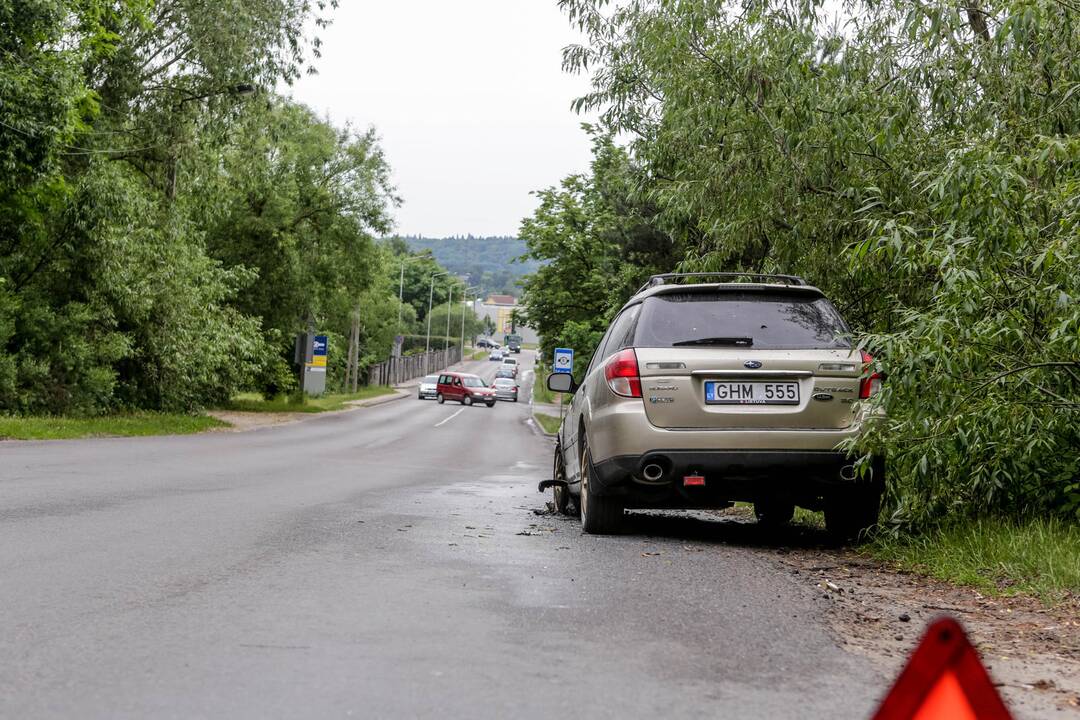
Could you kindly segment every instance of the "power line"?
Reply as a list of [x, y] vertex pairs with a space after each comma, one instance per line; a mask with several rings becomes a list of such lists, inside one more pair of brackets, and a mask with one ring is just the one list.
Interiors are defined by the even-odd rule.
[[[74, 151], [59, 153], [64, 155], [118, 154], [123, 153], [138, 152], [153, 149], [160, 149], [168, 146], [160, 144], [133, 148], [111, 149], [99, 149], [82, 147], [61, 143], [58, 145], [66, 150]], [[40, 136], [11, 125], [0, 119], [0, 125], [24, 136], [33, 139], [40, 139]]]

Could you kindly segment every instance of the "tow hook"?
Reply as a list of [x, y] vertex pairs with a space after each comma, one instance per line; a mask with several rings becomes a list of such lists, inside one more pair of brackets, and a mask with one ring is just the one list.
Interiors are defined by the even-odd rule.
[[538, 492], [543, 493], [548, 489], [554, 487], [561, 487], [564, 489], [568, 489], [568, 483], [563, 480], [549, 479], [540, 482], [538, 486]]

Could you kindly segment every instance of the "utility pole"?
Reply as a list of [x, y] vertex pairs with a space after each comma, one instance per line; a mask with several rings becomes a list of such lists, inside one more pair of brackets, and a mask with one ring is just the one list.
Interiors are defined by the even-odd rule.
[[355, 311], [350, 314], [351, 322], [346, 360], [346, 369], [345, 388], [346, 392], [356, 392], [358, 388], [359, 377], [358, 372], [359, 324], [360, 310], [358, 306]]
[[350, 387], [352, 393], [357, 393], [359, 384], [359, 368], [358, 364], [359, 356], [360, 311], [359, 306], [353, 316], [351, 349], [349, 359], [351, 370], [351, 382]]

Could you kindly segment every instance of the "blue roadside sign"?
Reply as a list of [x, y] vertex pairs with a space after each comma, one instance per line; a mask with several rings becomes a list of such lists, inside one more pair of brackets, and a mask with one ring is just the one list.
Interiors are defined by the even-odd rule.
[[556, 348], [554, 352], [554, 362], [553, 367], [555, 373], [572, 373], [573, 369], [573, 360], [574, 350], [567, 348]]
[[313, 339], [313, 358], [310, 366], [325, 368], [327, 364], [328, 344], [328, 340], [327, 336], [321, 335], [316, 335]]

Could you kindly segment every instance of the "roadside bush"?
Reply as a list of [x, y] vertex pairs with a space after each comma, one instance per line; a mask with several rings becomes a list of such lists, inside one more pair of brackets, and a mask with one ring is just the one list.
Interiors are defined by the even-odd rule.
[[[577, 106], [600, 114], [605, 133], [624, 138], [632, 172], [595, 161], [590, 177], [570, 176], [560, 188], [541, 192], [542, 206], [523, 225], [523, 235], [552, 262], [533, 276], [527, 289], [560, 301], [533, 308], [546, 339], [562, 338], [564, 326], [615, 310], [593, 287], [649, 270], [650, 264], [624, 250], [613, 253], [598, 227], [642, 219], [682, 248], [680, 270], [782, 272], [802, 275], [830, 294], [890, 379], [880, 399], [891, 417], [861, 447], [888, 454], [891, 480], [889, 518], [896, 527], [928, 526], [950, 516], [1056, 514], [1076, 516], [1080, 455], [1080, 129], [1080, 9], [1052, 0], [1004, 0], [961, 7], [945, 2], [790, 3], [770, 0], [747, 5], [711, 0], [622, 2], [565, 0], [561, 4], [589, 40], [564, 52], [566, 67], [591, 74], [593, 87]], [[631, 179], [628, 203], [593, 202], [614, 178]], [[615, 237], [616, 248], [630, 247], [624, 235]]]

